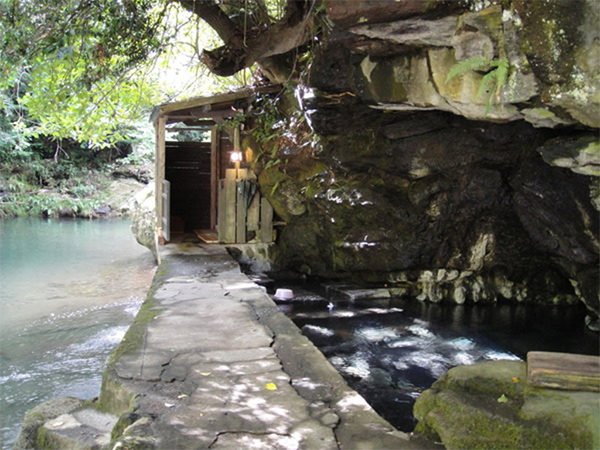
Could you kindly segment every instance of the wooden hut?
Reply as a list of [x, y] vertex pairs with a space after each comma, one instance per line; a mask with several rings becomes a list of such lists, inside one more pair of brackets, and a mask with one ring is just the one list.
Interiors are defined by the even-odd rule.
[[155, 192], [158, 240], [162, 243], [169, 241], [184, 233], [193, 233], [205, 240], [226, 243], [269, 242], [273, 240], [272, 222], [273, 212], [270, 205], [257, 188], [255, 177], [248, 168], [250, 163], [244, 155], [244, 149], [240, 149], [239, 128], [219, 126], [249, 105], [257, 93], [265, 94], [279, 91], [280, 87], [268, 86], [162, 104], [154, 108], [151, 119], [154, 124], [156, 133]]

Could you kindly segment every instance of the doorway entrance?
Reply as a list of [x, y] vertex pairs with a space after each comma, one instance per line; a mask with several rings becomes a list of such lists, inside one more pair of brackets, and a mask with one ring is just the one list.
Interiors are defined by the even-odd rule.
[[[155, 125], [156, 137], [155, 197], [157, 225], [156, 234], [158, 242], [170, 241], [174, 236], [192, 232], [200, 237], [207, 234], [217, 236], [220, 219], [226, 224], [234, 223], [243, 239], [238, 237], [232, 242], [246, 242], [255, 230], [247, 219], [237, 220], [244, 215], [237, 214], [233, 223], [223, 212], [243, 203], [230, 193], [231, 188], [226, 191], [233, 200], [227, 202], [219, 198], [220, 182], [225, 182], [227, 169], [235, 163], [234, 154], [241, 154], [240, 149], [234, 150], [233, 129], [239, 136], [239, 126], [226, 128], [224, 121], [249, 107], [256, 93], [268, 94], [280, 91], [281, 86], [265, 86], [256, 88], [162, 104], [154, 108], [151, 118]], [[235, 167], [247, 168], [249, 161], [241, 159]], [[265, 206], [265, 217], [273, 212], [270, 206]], [[223, 233], [219, 232], [219, 242], [226, 242]], [[272, 232], [262, 234], [271, 241]], [[250, 208], [250, 198], [245, 208]], [[221, 124], [227, 131], [221, 130]], [[239, 137], [236, 142], [239, 148]]]
[[166, 144], [166, 156], [165, 179], [169, 181], [170, 187], [170, 234], [187, 233], [194, 232], [194, 230], [211, 230], [211, 148], [210, 143], [200, 142], [167, 142]]

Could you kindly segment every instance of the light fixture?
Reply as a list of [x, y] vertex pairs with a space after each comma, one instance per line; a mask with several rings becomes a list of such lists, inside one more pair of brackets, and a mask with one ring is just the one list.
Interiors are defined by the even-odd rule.
[[241, 151], [232, 151], [230, 155], [230, 158], [231, 162], [238, 163], [242, 161], [243, 155]]

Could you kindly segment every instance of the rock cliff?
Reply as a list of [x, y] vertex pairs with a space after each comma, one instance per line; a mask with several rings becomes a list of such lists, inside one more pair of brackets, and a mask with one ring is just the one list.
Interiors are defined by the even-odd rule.
[[[328, 0], [325, 4], [324, 33], [309, 54], [312, 60], [302, 82], [277, 105], [278, 116], [269, 123], [279, 138], [273, 139], [257, 126], [245, 142], [258, 156], [253, 164], [263, 191], [287, 225], [278, 237], [280, 264], [308, 275], [351, 278], [396, 284], [422, 300], [472, 302], [506, 299], [555, 303], [583, 300], [593, 316], [598, 316], [598, 224], [600, 160], [600, 86], [599, 3], [593, 0], [555, 1], [442, 1]], [[266, 111], [262, 111], [261, 127], [267, 126]]]

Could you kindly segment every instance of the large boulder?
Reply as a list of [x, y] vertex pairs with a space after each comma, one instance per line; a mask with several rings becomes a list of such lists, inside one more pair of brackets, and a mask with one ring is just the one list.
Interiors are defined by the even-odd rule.
[[417, 399], [413, 411], [418, 422], [415, 432], [440, 441], [449, 449], [522, 448], [597, 448], [600, 444], [600, 393], [593, 392], [561, 391], [527, 386], [525, 362], [513, 361], [492, 361], [469, 366], [458, 366], [449, 371]]

